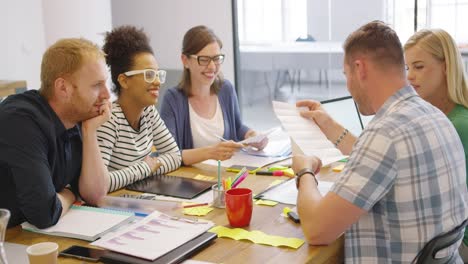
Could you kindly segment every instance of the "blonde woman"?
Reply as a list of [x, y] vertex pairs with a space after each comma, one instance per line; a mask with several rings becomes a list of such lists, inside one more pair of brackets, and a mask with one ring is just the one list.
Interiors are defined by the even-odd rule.
[[[405, 58], [408, 71], [408, 79], [421, 97], [435, 106], [445, 113], [456, 129], [461, 139], [465, 152], [465, 160], [468, 160], [468, 90], [466, 74], [464, 70], [461, 55], [453, 38], [445, 31], [441, 29], [423, 29], [414, 34], [407, 42], [404, 47], [405, 53]], [[460, 250], [460, 254], [464, 261], [468, 262], [468, 230], [467, 228]]]

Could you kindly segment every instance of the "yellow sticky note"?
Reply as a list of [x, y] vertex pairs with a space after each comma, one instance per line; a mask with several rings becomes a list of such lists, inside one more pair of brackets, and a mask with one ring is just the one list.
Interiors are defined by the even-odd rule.
[[215, 177], [208, 176], [200, 174], [198, 174], [193, 178], [197, 180], [208, 181], [215, 181]]
[[198, 207], [185, 208], [184, 207], [183, 212], [185, 215], [198, 216], [204, 216], [206, 215], [213, 210], [213, 208], [209, 206], [200, 206]]
[[344, 163], [339, 165], [338, 165], [332, 168], [332, 171], [337, 172], [341, 172], [343, 169], [345, 165]]
[[300, 247], [304, 244], [304, 240], [296, 238], [289, 238], [278, 236], [269, 235], [257, 230], [252, 231], [248, 231], [240, 228], [235, 228], [233, 229], [222, 226], [216, 226], [208, 231], [215, 233], [220, 237], [224, 237], [233, 239], [238, 240], [247, 240], [257, 244], [269, 245], [278, 247], [280, 246], [284, 246], [296, 249]]
[[275, 206], [276, 205], [279, 203], [275, 201], [263, 200], [258, 200], [254, 203], [257, 205]]

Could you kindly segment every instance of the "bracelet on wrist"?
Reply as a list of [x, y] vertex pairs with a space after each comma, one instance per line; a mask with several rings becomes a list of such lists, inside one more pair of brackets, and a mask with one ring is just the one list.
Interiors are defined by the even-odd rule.
[[349, 131], [345, 128], [342, 133], [335, 142], [334, 145], [335, 147], [339, 147], [338, 146], [342, 141], [346, 135], [347, 135]]
[[300, 181], [302, 177], [306, 174], [310, 174], [312, 176], [315, 181], [315, 182], [318, 187], [318, 182], [316, 178], [315, 174], [313, 170], [309, 168], [305, 168], [301, 170], [296, 174], [296, 188], [299, 189]]

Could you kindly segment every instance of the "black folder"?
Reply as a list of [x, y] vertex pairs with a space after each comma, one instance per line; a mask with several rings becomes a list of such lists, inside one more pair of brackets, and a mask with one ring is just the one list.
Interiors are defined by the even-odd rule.
[[[206, 232], [201, 235], [189, 241], [173, 250], [158, 258], [153, 261], [143, 259], [119, 253], [113, 252], [109, 252], [102, 256], [99, 260], [104, 263], [119, 264], [127, 264], [131, 263], [134, 264], [175, 264], [180, 263], [185, 260], [189, 258], [198, 252], [210, 245], [218, 236], [214, 233]], [[161, 243], [165, 243], [162, 240]]]
[[197, 196], [211, 188], [214, 182], [203, 181], [187, 178], [175, 176], [161, 175], [153, 176], [134, 183], [126, 187], [126, 189], [136, 191], [147, 193], [151, 193], [161, 195], [170, 196], [187, 199], [192, 199]]

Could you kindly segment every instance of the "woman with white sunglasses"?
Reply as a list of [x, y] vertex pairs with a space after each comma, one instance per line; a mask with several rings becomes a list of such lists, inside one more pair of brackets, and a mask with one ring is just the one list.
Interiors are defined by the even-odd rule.
[[107, 33], [103, 49], [106, 54], [106, 62], [110, 68], [112, 81], [114, 85], [113, 92], [117, 95], [117, 99], [112, 105], [112, 114], [110, 120], [101, 126], [97, 133], [102, 156], [109, 170], [110, 178], [109, 192], [122, 188], [127, 185], [150, 176], [164, 174], [180, 167], [181, 163], [181, 157], [179, 149], [174, 139], [161, 118], [155, 107], [159, 94], [160, 85], [165, 81], [166, 74], [165, 70], [160, 70], [147, 36], [143, 31], [131, 26], [121, 26]]

